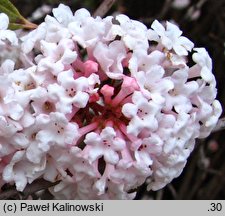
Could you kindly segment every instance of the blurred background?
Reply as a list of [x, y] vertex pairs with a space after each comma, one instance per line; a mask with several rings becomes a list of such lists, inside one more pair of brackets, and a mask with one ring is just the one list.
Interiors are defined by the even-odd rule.
[[[157, 19], [160, 21], [166, 20], [174, 22], [179, 25], [184, 35], [194, 42], [196, 47], [205, 47], [208, 51], [213, 61], [213, 69], [217, 80], [218, 94], [217, 98], [219, 99], [224, 109], [225, 106], [225, 0], [137, 0], [117, 0], [107, 14], [108, 15], [123, 13], [134, 19], [138, 20], [150, 27], [153, 20]], [[150, 192], [146, 191], [146, 185], [141, 186], [138, 190], [136, 199], [220, 199], [225, 199], [225, 130], [211, 134], [207, 139], [197, 141], [196, 146], [189, 159], [184, 171], [180, 177], [175, 179], [168, 185], [164, 188], [156, 192]], [[34, 22], [38, 24], [43, 20], [45, 14], [50, 13], [51, 8], [56, 6], [60, 3], [64, 3], [71, 7], [74, 11], [82, 7], [86, 8], [93, 14], [103, 0], [66, 0], [62, 1], [56, 0], [12, 0], [23, 16], [28, 17]], [[44, 197], [50, 199], [50, 196]]]

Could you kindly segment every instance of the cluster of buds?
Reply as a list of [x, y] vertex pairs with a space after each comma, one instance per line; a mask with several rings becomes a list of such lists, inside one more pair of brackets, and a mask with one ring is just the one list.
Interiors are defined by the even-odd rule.
[[215, 78], [212, 73], [212, 62], [205, 48], [195, 48], [192, 42], [182, 35], [182, 31], [174, 24], [167, 22], [163, 25], [154, 20], [150, 29], [141, 23], [130, 19], [124, 15], [102, 18], [93, 18], [87, 10], [81, 9], [73, 14], [68, 6], [61, 4], [53, 10], [53, 16], [47, 15], [44, 22], [35, 29], [18, 38], [14, 32], [7, 30], [8, 18], [5, 14], [0, 14], [0, 39], [1, 53], [8, 47], [18, 46], [20, 62], [19, 66], [11, 58], [2, 60], [0, 72], [0, 187], [6, 183], [15, 184], [18, 191], [23, 191], [26, 185], [39, 178], [59, 183], [49, 190], [57, 199], [134, 199], [137, 188], [147, 181], [149, 190], [158, 190], [180, 175], [195, 144], [195, 139], [208, 136], [216, 124], [221, 113], [221, 104], [215, 99], [217, 91]]

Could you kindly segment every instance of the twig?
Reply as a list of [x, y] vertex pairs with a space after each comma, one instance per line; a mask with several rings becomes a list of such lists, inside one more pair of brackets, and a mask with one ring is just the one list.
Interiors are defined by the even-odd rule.
[[171, 7], [172, 0], [166, 0], [164, 3], [164, 4], [160, 13], [155, 17], [140, 18], [139, 21], [142, 22], [147, 25], [151, 24], [155, 19], [159, 20], [163, 20], [168, 11]]
[[164, 189], [162, 189], [156, 192], [156, 200], [162, 200], [163, 199]]
[[177, 198], [177, 192], [174, 186], [170, 183], [169, 185], [168, 183], [168, 188], [171, 193], [174, 200], [178, 199]]
[[205, 168], [207, 169], [202, 169], [207, 173], [208, 173], [212, 175], [216, 175], [221, 177], [221, 179], [225, 180], [225, 178], [224, 173], [223, 173], [220, 171], [210, 168]]
[[32, 194], [41, 190], [48, 189], [48, 188], [53, 186], [59, 183], [61, 181], [53, 182], [55, 183], [47, 181], [43, 179], [39, 179], [35, 181], [31, 184], [26, 187], [22, 193], [24, 196], [28, 196]]
[[158, 19], [163, 19], [166, 14], [170, 8], [171, 6], [172, 0], [166, 0], [162, 9], [157, 18]]
[[[210, 181], [206, 187], [205, 192], [206, 190], [205, 199], [216, 199], [218, 193], [224, 188], [225, 178], [223, 178], [219, 175], [214, 175], [214, 176], [211, 181]], [[224, 173], [225, 173], [225, 162], [224, 162], [221, 167], [219, 171], [219, 172]]]
[[[188, 169], [188, 171], [186, 171], [184, 175], [183, 180], [179, 189], [177, 193], [177, 199], [185, 199], [185, 193], [186, 195], [188, 191], [191, 184], [191, 183], [193, 176], [195, 176], [196, 161], [197, 161], [199, 156], [198, 154], [198, 150], [199, 150], [198, 146], [197, 146], [191, 159], [189, 159], [189, 163], [190, 163], [187, 167], [186, 165], [186, 169]], [[199, 140], [200, 143], [203, 141]]]
[[5, 200], [10, 198], [17, 197], [15, 196], [19, 194], [19, 192], [14, 188], [12, 189], [11, 189], [4, 191], [0, 193], [0, 200]]
[[48, 189], [48, 188], [53, 186], [59, 183], [59, 181], [53, 183], [45, 180], [43, 179], [39, 179], [28, 185], [27, 185], [23, 192], [18, 192], [15, 188], [1, 192], [0, 195], [0, 200], [3, 200], [12, 198], [16, 196], [17, 195], [22, 195], [23, 197], [27, 197], [32, 194], [41, 190]]
[[98, 16], [103, 17], [110, 9], [115, 2], [117, 0], [104, 0], [101, 4], [96, 10], [93, 15], [94, 17]]

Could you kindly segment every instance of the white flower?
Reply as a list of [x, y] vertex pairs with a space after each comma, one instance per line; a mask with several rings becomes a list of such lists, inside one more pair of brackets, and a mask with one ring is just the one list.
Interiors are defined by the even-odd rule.
[[156, 41], [160, 43], [164, 46], [169, 50], [173, 49], [177, 55], [181, 56], [185, 56], [188, 55], [188, 51], [191, 51], [194, 45], [190, 40], [183, 36], [181, 36], [182, 32], [177, 26], [169, 22], [166, 22], [166, 28], [156, 20], [152, 23], [152, 25], [151, 26], [153, 30], [148, 30], [148, 36], [149, 40], [151, 40]]
[[121, 138], [116, 137], [116, 133], [113, 128], [109, 127], [107, 127], [102, 130], [100, 134], [93, 132], [87, 134], [84, 141], [90, 149], [89, 152], [88, 159], [92, 162], [101, 157], [104, 156], [104, 160], [109, 163], [114, 164], [118, 162], [119, 158], [119, 156], [117, 152], [118, 151], [122, 150], [125, 146], [125, 144], [124, 140], [120, 139]]
[[9, 164], [4, 168], [3, 173], [3, 178], [6, 182], [10, 182], [9, 183], [14, 181], [16, 183], [16, 187], [18, 191], [23, 191], [23, 190], [28, 182], [31, 183], [35, 179], [42, 175], [45, 168], [45, 162], [47, 161], [43, 161], [42, 164], [38, 165], [33, 165], [35, 164], [30, 163], [24, 159], [25, 151], [17, 151], [13, 156]]
[[162, 153], [162, 149], [163, 143], [159, 136], [152, 134], [150, 137], [146, 138], [143, 139], [143, 142], [135, 152], [135, 157], [138, 163], [142, 164], [143, 162], [148, 168], [153, 162], [153, 158], [152, 160], [151, 155], [159, 155]]
[[127, 103], [123, 106], [122, 111], [122, 112], [127, 118], [131, 119], [127, 128], [127, 132], [132, 134], [136, 136], [143, 130], [155, 131], [158, 127], [158, 123], [156, 119], [155, 114], [159, 111], [160, 107], [152, 101], [149, 102], [142, 94], [141, 92], [135, 91], [132, 97], [132, 102], [134, 103]]
[[195, 139], [208, 136], [217, 123], [222, 111], [220, 103], [215, 99], [217, 93], [215, 77], [212, 73], [212, 61], [205, 48], [195, 48], [191, 63], [188, 53], [193, 49], [193, 43], [183, 36], [181, 30], [175, 25], [169, 22], [164, 26], [157, 21], [153, 22], [151, 30], [141, 23], [133, 20], [122, 14], [115, 17], [93, 18], [86, 9], [80, 9], [73, 14], [69, 7], [62, 4], [53, 10], [53, 16], [47, 15], [44, 22], [39, 25], [36, 30], [25, 32], [20, 44], [14, 32], [7, 30], [10, 21], [5, 14], [0, 14], [0, 176], [0, 187], [6, 183], [15, 184], [18, 191], [23, 191], [26, 185], [41, 177], [52, 182], [61, 181], [49, 190], [56, 199], [133, 199], [139, 186], [146, 182], [149, 189], [158, 190], [180, 175], [195, 144]]
[[6, 30], [8, 27], [9, 23], [9, 19], [7, 15], [3, 13], [0, 13], [0, 30]]
[[59, 44], [47, 42], [43, 40], [41, 42], [41, 47], [43, 54], [41, 57], [39, 54], [38, 61], [38, 71], [50, 71], [52, 74], [57, 76], [58, 74], [59, 73], [63, 71], [65, 67], [65, 65], [68, 65], [72, 63], [76, 60], [77, 56], [77, 55], [76, 51], [73, 51], [74, 47], [73, 41], [70, 39], [65, 39], [67, 38], [60, 40]]
[[67, 26], [73, 19], [74, 18], [72, 12], [69, 7], [63, 4], [59, 4], [58, 8], [54, 8], [52, 11], [54, 16], [57, 20], [60, 23], [65, 26]]
[[58, 80], [59, 84], [55, 83], [48, 86], [48, 94], [50, 99], [54, 101], [56, 101], [55, 104], [56, 110], [57, 110], [66, 114], [72, 112], [72, 108], [74, 104], [75, 107], [81, 108], [84, 108], [86, 105], [89, 99], [90, 95], [94, 94], [95, 93], [97, 89], [94, 89], [95, 85], [99, 83], [99, 79], [97, 74], [91, 74], [88, 78], [84, 77], [79, 77], [81, 78], [74, 79], [74, 74], [72, 70], [67, 70], [69, 71], [64, 71], [59, 74], [58, 76]]
[[7, 15], [3, 13], [0, 13], [0, 45], [5, 45], [5, 40], [8, 40], [11, 44], [16, 46], [17, 44], [18, 46], [18, 39], [15, 33], [16, 32], [10, 31], [12, 30], [7, 30], [9, 23], [9, 19]]
[[148, 46], [148, 43], [146, 35], [147, 35], [147, 29], [145, 25], [137, 21], [129, 19], [130, 18], [125, 15], [121, 14], [117, 16], [116, 15], [116, 20], [120, 23], [120, 27], [122, 31], [120, 32], [123, 32], [117, 35], [120, 36], [121, 36], [126, 46], [127, 47], [131, 50], [136, 50], [140, 49], [147, 50]]
[[36, 139], [39, 140], [44, 151], [48, 151], [51, 145], [57, 144], [57, 145], [61, 146], [65, 146], [73, 143], [73, 141], [76, 137], [78, 134], [78, 128], [76, 124], [70, 123], [68, 121], [64, 115], [60, 113], [56, 112], [54, 113], [50, 113], [49, 116], [47, 115], [42, 114], [40, 117], [44, 119], [46, 122], [44, 126], [42, 128], [36, 135]]
[[68, 26], [69, 31], [70, 31], [73, 36], [73, 40], [75, 41], [84, 48], [91, 47], [95, 45], [103, 36], [105, 31], [105, 22], [99, 17], [95, 18], [91, 17], [89, 12], [85, 9], [80, 9], [75, 12], [74, 17], [74, 21], [70, 22]]
[[173, 89], [174, 85], [170, 78], [168, 77], [164, 77], [165, 73], [164, 68], [158, 65], [153, 65], [146, 71], [148, 72], [140, 71], [136, 74], [136, 78], [138, 83], [139, 84], [144, 95], [148, 98], [152, 98], [152, 100], [156, 103], [160, 104], [164, 104], [165, 102], [165, 94], [166, 96], [169, 90]]
[[104, 72], [106, 73], [108, 77], [115, 79], [121, 79], [123, 76], [123, 70], [122, 61], [125, 59], [126, 55], [126, 49], [124, 45], [121, 41], [114, 41], [108, 45], [104, 44], [105, 43], [98, 42], [93, 52], [93, 54], [96, 59], [99, 63]]

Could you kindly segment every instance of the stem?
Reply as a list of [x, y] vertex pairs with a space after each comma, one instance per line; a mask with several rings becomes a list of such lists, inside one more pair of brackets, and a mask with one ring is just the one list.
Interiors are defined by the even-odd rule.
[[22, 26], [26, 29], [35, 29], [39, 26], [37, 25], [36, 24], [29, 21], [25, 19], [24, 22], [24, 24]]
[[48, 188], [53, 186], [59, 183], [61, 181], [51, 182], [47, 181], [43, 179], [37, 179], [32, 183], [27, 185], [23, 192], [20, 192], [15, 189], [17, 188], [13, 188], [11, 189], [6, 191], [2, 191], [0, 194], [0, 200], [4, 200], [12, 198], [16, 196], [17, 195], [21, 195], [22, 197], [26, 197], [32, 194], [41, 190], [48, 189]]
[[104, 0], [101, 4], [96, 10], [93, 15], [95, 17], [99, 16], [102, 17], [109, 11], [112, 6], [116, 1], [117, 0]]

